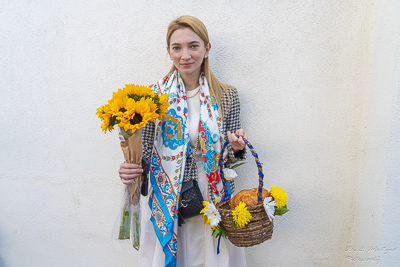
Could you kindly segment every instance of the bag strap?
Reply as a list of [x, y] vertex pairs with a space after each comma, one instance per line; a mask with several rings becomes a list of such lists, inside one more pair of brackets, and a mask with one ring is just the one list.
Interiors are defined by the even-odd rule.
[[197, 136], [196, 144], [195, 147], [193, 155], [191, 164], [189, 169], [188, 176], [189, 178], [191, 173], [191, 172], [194, 162], [197, 150], [197, 148], [199, 144], [199, 137]]

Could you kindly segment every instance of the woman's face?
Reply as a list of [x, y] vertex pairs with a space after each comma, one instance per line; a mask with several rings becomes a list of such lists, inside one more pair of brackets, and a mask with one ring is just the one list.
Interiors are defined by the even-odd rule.
[[170, 45], [167, 49], [170, 57], [181, 75], [185, 78], [190, 76], [198, 79], [201, 70], [201, 66], [205, 56], [208, 56], [209, 51], [211, 47], [209, 43], [206, 47], [204, 42], [191, 28], [187, 27], [188, 28], [179, 29], [174, 31], [170, 38]]

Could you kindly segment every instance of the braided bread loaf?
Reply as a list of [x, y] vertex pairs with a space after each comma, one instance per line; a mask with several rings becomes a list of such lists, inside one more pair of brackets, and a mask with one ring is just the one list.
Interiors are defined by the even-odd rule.
[[[257, 194], [258, 190], [258, 188], [255, 188], [251, 189], [246, 189], [241, 191], [237, 194], [231, 199], [230, 206], [231, 208], [235, 208], [240, 202], [245, 202], [248, 207], [256, 205], [258, 202]], [[270, 195], [267, 190], [263, 189], [262, 194], [262, 200]]]

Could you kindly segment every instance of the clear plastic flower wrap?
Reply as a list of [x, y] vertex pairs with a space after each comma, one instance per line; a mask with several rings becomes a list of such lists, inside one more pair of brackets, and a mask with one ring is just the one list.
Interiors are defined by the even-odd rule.
[[140, 246], [140, 203], [133, 204], [131, 197], [133, 192], [129, 192], [131, 191], [132, 187], [126, 186], [124, 192], [121, 205], [121, 211], [118, 219], [119, 223], [117, 231], [119, 240], [127, 240], [131, 243], [134, 248], [138, 250]]

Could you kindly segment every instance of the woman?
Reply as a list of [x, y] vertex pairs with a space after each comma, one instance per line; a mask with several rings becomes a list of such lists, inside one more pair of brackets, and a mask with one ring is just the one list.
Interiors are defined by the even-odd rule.
[[[237, 91], [230, 86], [219, 82], [210, 70], [208, 58], [211, 47], [208, 37], [207, 29], [201, 21], [191, 16], [182, 16], [169, 24], [167, 36], [167, 51], [173, 63], [170, 73], [151, 87], [157, 92], [165, 92], [169, 94], [169, 112], [162, 121], [147, 125], [143, 130], [143, 155], [150, 163], [150, 179], [151, 187], [148, 200], [149, 205], [142, 205], [142, 222], [140, 256], [140, 266], [246, 266], [244, 249], [233, 246], [227, 239], [221, 238], [220, 253], [217, 254], [217, 239], [211, 236], [212, 231], [209, 225], [204, 225], [202, 216], [196, 216], [185, 220], [184, 224], [178, 227], [178, 216], [177, 212], [182, 181], [196, 180], [204, 200], [211, 201], [216, 198], [220, 201], [223, 194], [222, 183], [218, 174], [218, 161], [222, 143], [228, 139], [227, 157], [231, 163], [243, 159], [245, 155], [245, 145], [243, 138], [247, 134], [240, 127], [239, 113], [240, 109]], [[122, 163], [119, 172], [122, 182], [128, 185], [143, 174], [141, 165]]]

